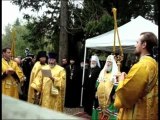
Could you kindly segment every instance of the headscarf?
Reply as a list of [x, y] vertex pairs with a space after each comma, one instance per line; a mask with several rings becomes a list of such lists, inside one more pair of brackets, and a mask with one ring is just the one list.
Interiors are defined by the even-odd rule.
[[26, 48], [25, 51], [26, 57], [30, 52], [29, 48]]
[[114, 76], [118, 73], [118, 67], [116, 63], [115, 59], [113, 55], [109, 55], [106, 60], [106, 62], [103, 68], [100, 73], [99, 78], [98, 76], [98, 81], [103, 81], [104, 79], [104, 78], [106, 71], [107, 63], [108, 61], [112, 62], [112, 66], [111, 75], [110, 81], [113, 81], [114, 80]]
[[98, 56], [96, 55], [92, 55], [91, 57], [91, 61], [96, 61], [99, 68], [101, 68], [101, 67]]

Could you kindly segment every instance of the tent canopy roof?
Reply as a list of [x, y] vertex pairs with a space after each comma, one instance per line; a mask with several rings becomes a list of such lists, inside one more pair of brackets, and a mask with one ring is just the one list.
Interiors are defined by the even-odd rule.
[[[118, 28], [119, 35], [121, 43], [124, 53], [133, 53], [134, 47], [138, 38], [140, 34], [140, 33], [145, 32], [153, 32], [158, 38], [158, 26], [153, 23], [150, 21], [145, 19], [141, 16], [138, 16], [138, 17], [123, 25], [119, 27]], [[107, 51], [112, 52], [114, 40], [114, 30], [112, 30], [108, 32], [92, 38], [87, 39], [86, 42], [85, 46], [86, 48], [90, 48], [99, 50], [103, 50]], [[119, 50], [119, 44], [117, 34], [116, 35], [116, 50]]]

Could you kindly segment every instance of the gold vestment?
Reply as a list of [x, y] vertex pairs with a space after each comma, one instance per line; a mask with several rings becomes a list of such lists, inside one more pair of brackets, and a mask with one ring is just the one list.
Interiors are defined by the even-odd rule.
[[[42, 68], [45, 69], [51, 69], [52, 76], [54, 77], [54, 82], [48, 77], [43, 77], [41, 70], [40, 72], [39, 70], [38, 74], [31, 84], [31, 87], [35, 89], [36, 90], [41, 93], [41, 101], [40, 105], [43, 107], [44, 107], [54, 110], [62, 112], [64, 107], [65, 88], [66, 82], [66, 74], [65, 69], [58, 65], [56, 65], [52, 68], [49, 67], [49, 65], [46, 66]], [[56, 95], [51, 94], [51, 89], [53, 86], [58, 89], [58, 94]]]
[[[19, 99], [19, 96], [17, 83], [15, 79], [15, 77], [14, 79], [11, 75], [7, 75], [2, 81], [2, 94], [3, 94]], [[23, 71], [21, 70], [15, 61], [11, 60], [8, 62], [3, 58], [2, 59], [2, 75], [8, 68], [12, 68], [16, 73], [20, 81], [18, 82], [22, 81], [22, 80], [24, 77]]]
[[116, 90], [116, 96], [115, 101], [114, 103], [115, 107], [119, 108], [118, 120], [126, 120], [130, 119], [131, 120], [135, 120], [139, 119], [141, 120], [145, 119], [150, 120], [155, 119], [153, 120], [158, 120], [158, 74], [158, 66], [156, 61], [152, 58], [148, 56], [144, 56], [142, 57], [141, 57], [139, 62], [134, 65], [130, 70], [128, 74], [125, 78], [124, 80], [120, 81], [117, 89]]
[[28, 92], [28, 102], [33, 103], [34, 101], [33, 97], [34, 99], [34, 90], [31, 86], [32, 81], [34, 80], [38, 73], [41, 69], [41, 67], [46, 65], [48, 64], [43, 65], [42, 66], [38, 60], [34, 65], [31, 72], [30, 77], [29, 85]]

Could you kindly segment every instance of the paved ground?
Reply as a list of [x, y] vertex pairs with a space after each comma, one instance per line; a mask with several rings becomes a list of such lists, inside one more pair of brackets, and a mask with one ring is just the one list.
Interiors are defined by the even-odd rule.
[[64, 113], [71, 115], [72, 115], [84, 118], [84, 120], [90, 120], [90, 116], [89, 116], [85, 113], [83, 108], [64, 108]]
[[83, 112], [84, 111], [83, 108], [64, 108], [64, 113], [68, 114], [73, 115], [79, 112]]

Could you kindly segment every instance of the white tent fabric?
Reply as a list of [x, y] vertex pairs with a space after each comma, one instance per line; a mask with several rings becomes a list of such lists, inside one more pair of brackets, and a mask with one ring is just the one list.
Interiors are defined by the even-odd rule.
[[[151, 22], [152, 21], [147, 20], [141, 16], [138, 16], [138, 17], [123, 25], [119, 27], [118, 28], [119, 35], [122, 47], [124, 51], [124, 53], [132, 53], [134, 49], [134, 45], [135, 45], [138, 38], [140, 34], [140, 33], [145, 32], [153, 32], [158, 38], [158, 26]], [[114, 30], [112, 30], [108, 32], [98, 36], [91, 38], [87, 39], [86, 42], [85, 47], [88, 48], [97, 49], [99, 50], [112, 51], [113, 44], [114, 40]], [[117, 33], [116, 35], [116, 46], [118, 46], [119, 46], [118, 39]], [[119, 49], [119, 47], [118, 48], [116, 47], [116, 49]]]
[[[158, 26], [151, 22], [152, 21], [147, 20], [141, 16], [138, 16], [138, 17], [123, 25], [119, 27], [118, 28], [119, 35], [121, 43], [123, 50], [124, 53], [133, 53], [135, 46], [137, 40], [140, 35], [140, 33], [145, 32], [153, 32], [158, 38]], [[100, 50], [108, 51], [111, 52], [113, 51], [114, 35], [114, 30], [112, 30], [108, 32], [101, 35], [99, 35], [95, 37], [87, 39], [85, 43], [84, 61], [85, 64], [86, 56], [86, 49], [89, 48]], [[117, 33], [116, 35], [116, 50], [119, 50], [119, 45]], [[84, 81], [85, 68], [83, 68], [82, 82], [82, 86]], [[81, 96], [81, 107], [82, 105], [83, 87], [82, 87]]]

